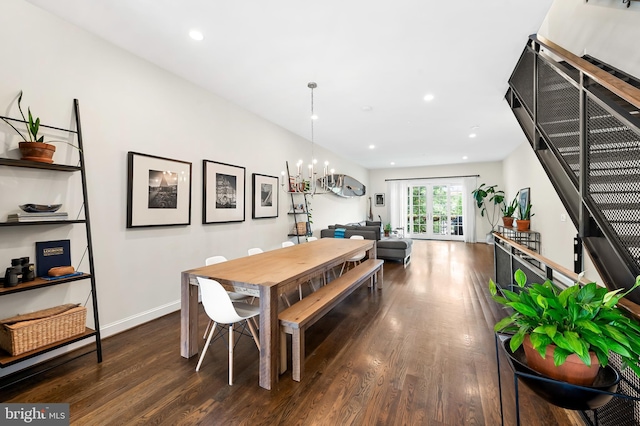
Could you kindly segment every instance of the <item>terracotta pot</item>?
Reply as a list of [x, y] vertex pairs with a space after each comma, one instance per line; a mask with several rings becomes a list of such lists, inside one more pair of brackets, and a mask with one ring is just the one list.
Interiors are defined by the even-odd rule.
[[34, 161], [38, 162], [49, 163], [49, 164], [53, 163], [53, 155], [56, 149], [54, 145], [38, 142], [19, 142], [19, 148], [22, 155], [22, 160]]
[[554, 379], [582, 386], [591, 386], [597, 376], [600, 367], [598, 359], [594, 352], [589, 352], [591, 360], [591, 366], [587, 367], [576, 354], [569, 355], [564, 363], [559, 366], [555, 366], [553, 355], [556, 345], [551, 345], [547, 346], [544, 358], [532, 347], [529, 336], [526, 336], [523, 345], [526, 357], [528, 367], [529, 367], [542, 374]]
[[514, 218], [512, 217], [503, 217], [502, 220], [505, 227], [512, 227], [513, 225]]
[[525, 231], [529, 230], [530, 224], [530, 220], [524, 220], [518, 219], [516, 223], [518, 232], [519, 231]]
[[384, 236], [387, 237], [391, 236], [390, 235], [390, 231], [385, 230], [384, 232]]

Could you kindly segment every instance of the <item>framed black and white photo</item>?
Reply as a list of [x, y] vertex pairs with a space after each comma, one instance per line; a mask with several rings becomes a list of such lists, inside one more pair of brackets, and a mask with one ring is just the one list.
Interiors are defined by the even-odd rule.
[[375, 206], [377, 207], [381, 207], [385, 205], [385, 194], [383, 193], [376, 193], [375, 196]]
[[245, 220], [245, 181], [246, 175], [245, 168], [238, 166], [206, 160], [203, 160], [203, 224], [216, 223], [241, 222]]
[[520, 207], [520, 211], [526, 211], [527, 206], [530, 204], [530, 188], [523, 188], [519, 191], [518, 196], [518, 202]]
[[127, 205], [127, 228], [158, 226], [189, 225], [191, 214], [191, 183], [192, 163], [188, 162], [133, 152], [128, 152]]
[[252, 213], [252, 219], [269, 218], [273, 218], [278, 217], [278, 178], [273, 176], [263, 175], [254, 173], [252, 176], [252, 186], [253, 188], [252, 203], [253, 208]]

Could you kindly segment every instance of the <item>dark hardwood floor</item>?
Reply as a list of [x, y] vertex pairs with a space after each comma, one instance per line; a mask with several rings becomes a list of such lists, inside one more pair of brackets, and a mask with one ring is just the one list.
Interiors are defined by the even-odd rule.
[[[242, 425], [500, 425], [500, 410], [492, 325], [502, 316], [497, 304], [488, 298], [487, 284], [493, 269], [492, 247], [484, 244], [468, 244], [457, 242], [415, 241], [412, 263], [404, 270], [400, 263], [386, 262], [384, 269], [384, 290], [373, 293], [364, 285], [310, 329], [307, 333], [305, 375], [300, 383], [292, 381], [290, 371], [281, 376], [276, 389], [268, 391], [258, 387], [258, 352], [251, 339], [243, 337], [236, 346], [234, 386], [227, 385], [227, 353], [225, 343], [218, 341], [212, 345], [199, 373], [195, 372], [197, 357], [188, 360], [181, 357], [179, 351], [180, 318], [177, 312], [103, 340], [104, 362], [98, 365], [94, 354], [89, 354], [0, 391], [0, 400], [4, 402], [70, 402], [71, 423], [84, 425], [175, 424]], [[566, 425], [579, 424], [567, 411], [549, 405], [520, 386], [522, 425]], [[515, 425], [512, 376], [505, 360], [502, 364], [506, 425]], [[203, 331], [208, 319], [201, 310], [200, 326]]]

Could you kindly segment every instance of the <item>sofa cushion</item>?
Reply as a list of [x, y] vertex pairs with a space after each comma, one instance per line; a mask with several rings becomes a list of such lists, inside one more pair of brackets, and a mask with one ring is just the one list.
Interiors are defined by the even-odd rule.
[[398, 249], [406, 249], [411, 247], [414, 241], [410, 239], [390, 238], [386, 238], [377, 242], [377, 248]]

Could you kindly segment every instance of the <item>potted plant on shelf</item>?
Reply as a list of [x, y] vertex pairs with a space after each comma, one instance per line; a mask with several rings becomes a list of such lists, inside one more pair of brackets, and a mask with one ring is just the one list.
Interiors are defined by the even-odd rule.
[[18, 107], [27, 131], [28, 138], [13, 125], [9, 120], [3, 118], [1, 119], [12, 128], [22, 137], [23, 141], [19, 143], [19, 148], [22, 156], [21, 160], [25, 160], [48, 163], [53, 163], [52, 157], [56, 149], [54, 145], [44, 142], [44, 136], [39, 136], [40, 124], [40, 117], [34, 118], [28, 107], [28, 119], [26, 119], [21, 106], [23, 92], [21, 90], [18, 97]]
[[504, 191], [496, 189], [498, 185], [486, 186], [483, 182], [479, 187], [472, 191], [473, 196], [478, 208], [481, 209], [481, 216], [485, 217], [485, 213], [491, 227], [491, 231], [487, 235], [487, 243], [491, 243], [492, 239], [491, 233], [495, 230], [495, 226], [497, 225], [498, 217], [496, 213], [496, 207], [503, 204], [505, 195]]
[[385, 238], [386, 237], [389, 237], [391, 232], [391, 225], [392, 224], [388, 223], [384, 225], [384, 229], [383, 229]]
[[[490, 279], [489, 286], [492, 297], [496, 302], [513, 309], [514, 313], [498, 322], [493, 329], [497, 332], [514, 332], [508, 345], [513, 353], [523, 344], [528, 367], [555, 379], [583, 386], [591, 385], [599, 370], [598, 366], [607, 366], [610, 353], [620, 354], [624, 368], [629, 367], [640, 377], [640, 323], [626, 316], [616, 306], [618, 301], [640, 285], [640, 275], [636, 279], [634, 286], [625, 293], [620, 293], [623, 289], [611, 291], [592, 282], [584, 285], [580, 284], [582, 273], [575, 284], [561, 291], [548, 280], [543, 284], [533, 284], [525, 286], [527, 279], [523, 271], [517, 270], [514, 276], [520, 292], [501, 290], [504, 297], [498, 294], [496, 284]], [[572, 374], [575, 369], [581, 370], [577, 377]]]
[[534, 215], [531, 211], [532, 205], [530, 204], [518, 204], [518, 212], [519, 210], [518, 218], [516, 224], [518, 231], [525, 231], [529, 230], [530, 226], [530, 218]]
[[513, 215], [514, 215], [518, 207], [518, 200], [516, 196], [509, 205], [503, 203], [501, 208], [503, 215], [502, 221], [505, 227], [512, 227], [514, 219]]

